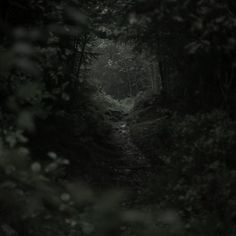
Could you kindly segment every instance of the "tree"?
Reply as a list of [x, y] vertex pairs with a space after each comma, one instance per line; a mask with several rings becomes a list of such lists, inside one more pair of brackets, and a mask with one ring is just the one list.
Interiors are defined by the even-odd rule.
[[128, 97], [132, 97], [136, 95], [141, 91], [151, 89], [155, 90], [157, 88], [153, 84], [153, 77], [157, 76], [157, 71], [153, 71], [152, 65], [153, 63], [145, 54], [141, 54], [134, 51], [131, 45], [126, 43], [115, 43], [111, 41], [107, 40], [101, 40], [97, 39], [97, 50], [100, 55], [94, 63], [91, 68], [91, 73], [93, 80], [94, 80], [101, 84], [105, 92], [119, 99]]

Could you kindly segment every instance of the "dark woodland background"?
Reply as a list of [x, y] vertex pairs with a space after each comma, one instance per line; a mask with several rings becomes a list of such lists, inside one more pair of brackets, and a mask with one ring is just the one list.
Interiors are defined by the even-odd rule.
[[233, 0], [35, 0], [0, 0], [0, 197], [0, 235], [7, 236], [64, 236], [87, 235], [106, 236], [115, 235], [165, 236], [169, 235], [232, 236], [236, 235], [236, 44], [236, 4]]

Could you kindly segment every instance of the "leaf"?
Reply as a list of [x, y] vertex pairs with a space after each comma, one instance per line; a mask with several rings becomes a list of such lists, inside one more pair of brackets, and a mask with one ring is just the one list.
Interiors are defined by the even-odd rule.
[[193, 43], [188, 44], [185, 48], [188, 50], [189, 54], [195, 54], [197, 51], [198, 50], [201, 48], [201, 44], [197, 42], [193, 42]]
[[77, 24], [80, 25], [84, 25], [84, 26], [88, 25], [88, 17], [86, 15], [79, 11], [74, 8], [70, 7], [69, 6], [66, 10], [66, 12], [67, 16]]
[[41, 164], [38, 162], [36, 162], [31, 165], [31, 170], [35, 173], [39, 173], [42, 169]]
[[63, 193], [60, 198], [61, 198], [62, 201], [66, 202], [70, 201], [71, 197], [70, 194], [66, 193]]
[[18, 117], [17, 122], [18, 127], [24, 130], [26, 130], [32, 132], [35, 130], [35, 126], [32, 113], [31, 113], [27, 111], [24, 111], [20, 113]]

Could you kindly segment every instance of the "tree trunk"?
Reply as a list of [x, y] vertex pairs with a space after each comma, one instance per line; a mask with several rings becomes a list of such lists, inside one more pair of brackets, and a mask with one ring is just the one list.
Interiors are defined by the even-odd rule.
[[76, 75], [77, 79], [78, 82], [80, 78], [81, 67], [83, 62], [85, 49], [86, 49], [87, 41], [87, 34], [86, 36], [85, 34], [84, 39], [82, 43], [81, 53], [80, 58], [78, 64]]
[[164, 63], [161, 59], [159, 62], [160, 77], [161, 85], [161, 93], [167, 94], [168, 91], [166, 78], [164, 68]]

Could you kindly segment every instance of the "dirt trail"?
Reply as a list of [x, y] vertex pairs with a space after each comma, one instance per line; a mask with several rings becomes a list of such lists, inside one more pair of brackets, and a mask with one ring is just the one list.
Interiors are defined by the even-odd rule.
[[131, 192], [135, 191], [135, 193], [142, 194], [144, 187], [148, 180], [148, 173], [150, 173], [150, 165], [148, 161], [136, 145], [132, 141], [130, 136], [130, 132], [129, 127], [126, 121], [121, 121], [119, 122], [114, 122], [114, 132], [113, 132], [115, 144], [120, 148], [122, 153], [121, 164], [116, 168], [117, 176], [117, 182], [120, 187], [127, 187]]

